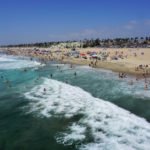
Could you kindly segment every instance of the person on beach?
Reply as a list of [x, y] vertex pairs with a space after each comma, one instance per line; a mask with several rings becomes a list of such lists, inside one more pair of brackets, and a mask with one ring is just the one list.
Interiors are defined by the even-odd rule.
[[123, 78], [126, 78], [127, 76], [127, 74], [126, 73], [122, 73]]
[[145, 83], [147, 83], [147, 78], [145, 76]]
[[91, 65], [93, 68], [93, 61], [91, 61]]
[[146, 78], [145, 73], [142, 74], [144, 79]]
[[136, 75], [136, 81], [138, 81], [138, 77]]
[[121, 78], [126, 78], [126, 74], [124, 73], [120, 73], [119, 71], [118, 77]]
[[135, 71], [139, 71], [139, 67], [135, 67]]
[[97, 66], [97, 58], [94, 65]]

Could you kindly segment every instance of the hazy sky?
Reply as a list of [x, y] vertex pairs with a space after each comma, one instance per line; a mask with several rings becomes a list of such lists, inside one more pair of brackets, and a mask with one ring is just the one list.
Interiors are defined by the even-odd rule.
[[32, 43], [33, 42], [47, 41], [64, 40], [76, 40], [93, 37], [106, 38], [134, 36], [150, 36], [150, 0], [0, 0], [0, 44]]

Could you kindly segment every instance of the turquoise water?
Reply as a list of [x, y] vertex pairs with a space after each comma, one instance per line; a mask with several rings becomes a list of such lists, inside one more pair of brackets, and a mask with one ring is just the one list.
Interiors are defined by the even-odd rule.
[[[118, 79], [117, 74], [110, 71], [95, 69], [83, 66], [75, 66], [72, 70], [69, 65], [58, 64], [55, 62], [50, 62], [49, 64], [43, 65], [37, 62], [21, 58], [1, 55], [0, 58], [0, 150], [50, 150], [72, 150], [76, 149], [97, 150], [105, 150], [109, 149], [116, 150], [125, 149], [148, 150], [150, 146], [150, 96], [150, 91], [144, 91], [144, 85], [142, 80], [137, 82], [132, 86], [127, 83], [133, 78], [129, 77], [126, 79]], [[74, 75], [76, 71], [76, 76]]]

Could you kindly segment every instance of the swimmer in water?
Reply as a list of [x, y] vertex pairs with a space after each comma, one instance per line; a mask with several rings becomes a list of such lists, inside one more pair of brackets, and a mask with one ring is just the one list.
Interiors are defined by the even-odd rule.
[[9, 88], [12, 87], [10, 81], [8, 80], [4, 81], [6, 82], [6, 84]]
[[51, 73], [50, 75], [51, 79], [53, 76]]
[[128, 83], [131, 85], [133, 85], [133, 81], [132, 80]]
[[149, 85], [145, 84], [145, 88], [143, 89], [148, 90], [148, 86]]
[[27, 72], [27, 69], [24, 69], [24, 72]]
[[46, 88], [44, 88], [43, 91], [46, 92]]
[[74, 76], [77, 76], [77, 73], [75, 71]]

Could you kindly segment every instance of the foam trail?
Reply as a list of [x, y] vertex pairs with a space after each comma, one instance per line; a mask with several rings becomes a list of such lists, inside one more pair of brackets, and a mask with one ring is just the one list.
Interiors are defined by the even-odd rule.
[[[144, 119], [140, 118], [121, 108], [113, 104], [94, 97], [80, 88], [69, 85], [55, 80], [44, 78], [42, 84], [35, 87], [29, 92], [25, 93], [25, 97], [30, 100], [30, 112], [35, 112], [43, 116], [47, 117], [51, 117], [52, 115], [61, 116], [68, 118], [81, 114], [82, 116], [79, 121], [77, 121], [68, 126], [65, 132], [56, 135], [56, 141], [64, 144], [70, 145], [74, 143], [80, 143], [78, 149], [87, 150], [128, 150], [149, 150], [150, 146], [150, 124]], [[87, 132], [89, 136], [90, 135], [92, 140], [88, 142]], [[42, 89], [46, 88], [45, 93]]]

